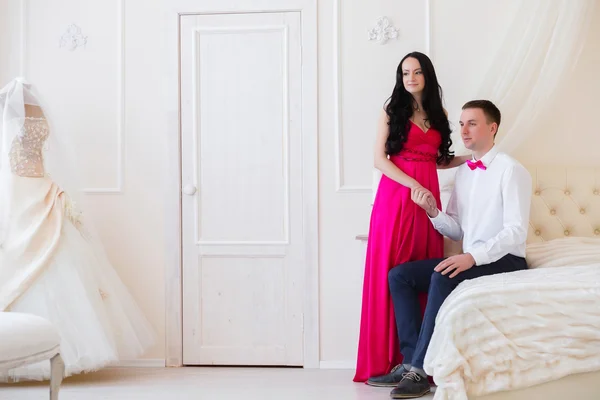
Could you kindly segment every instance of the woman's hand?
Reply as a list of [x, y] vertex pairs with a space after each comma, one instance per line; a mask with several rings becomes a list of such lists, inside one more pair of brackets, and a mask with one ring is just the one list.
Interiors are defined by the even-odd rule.
[[411, 198], [413, 202], [426, 211], [431, 218], [435, 218], [438, 214], [438, 210], [436, 201], [433, 195], [430, 191], [426, 189], [421, 186], [417, 188], [411, 190]]

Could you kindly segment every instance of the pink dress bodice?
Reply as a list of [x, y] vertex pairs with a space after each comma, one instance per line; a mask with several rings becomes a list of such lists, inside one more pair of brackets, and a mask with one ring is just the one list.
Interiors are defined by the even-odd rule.
[[439, 132], [432, 128], [429, 129], [425, 132], [418, 126], [410, 121], [410, 128], [408, 132], [408, 136], [402, 150], [397, 154], [391, 156], [390, 159], [397, 165], [407, 161], [431, 162], [435, 163], [438, 155], [438, 150], [441, 143], [441, 136]]

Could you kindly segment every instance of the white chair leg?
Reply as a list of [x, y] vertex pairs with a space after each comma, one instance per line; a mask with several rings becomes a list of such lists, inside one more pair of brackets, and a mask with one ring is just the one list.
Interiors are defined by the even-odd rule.
[[59, 353], [50, 360], [51, 364], [50, 394], [50, 400], [58, 400], [60, 386], [64, 377], [65, 371], [65, 364]]

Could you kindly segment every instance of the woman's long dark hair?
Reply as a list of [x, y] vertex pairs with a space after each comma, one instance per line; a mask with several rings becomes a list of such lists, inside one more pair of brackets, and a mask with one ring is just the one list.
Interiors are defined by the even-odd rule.
[[396, 154], [401, 151], [407, 139], [409, 127], [409, 120], [413, 113], [414, 98], [404, 87], [402, 65], [407, 58], [411, 57], [419, 60], [425, 83], [422, 98], [422, 107], [427, 116], [430, 128], [436, 129], [441, 135], [441, 140], [437, 162], [447, 164], [453, 159], [454, 155], [450, 150], [452, 144], [450, 124], [442, 106], [442, 90], [438, 82], [434, 67], [430, 59], [425, 54], [418, 52], [413, 52], [408, 54], [402, 59], [397, 68], [396, 83], [391, 96], [388, 100], [385, 110], [389, 118], [389, 134], [386, 143], [386, 153], [390, 155]]

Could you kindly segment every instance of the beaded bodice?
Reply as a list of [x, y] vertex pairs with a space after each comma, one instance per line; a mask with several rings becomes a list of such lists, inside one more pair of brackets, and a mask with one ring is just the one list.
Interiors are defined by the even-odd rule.
[[10, 151], [10, 163], [12, 172], [18, 176], [29, 177], [43, 177], [45, 173], [43, 159], [43, 149], [45, 142], [49, 135], [49, 127], [45, 118], [41, 117], [25, 117], [21, 130], [14, 139]]

